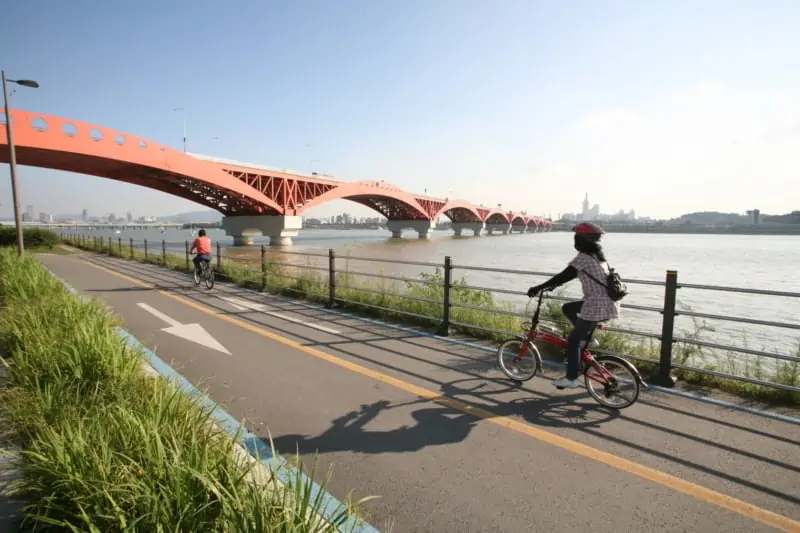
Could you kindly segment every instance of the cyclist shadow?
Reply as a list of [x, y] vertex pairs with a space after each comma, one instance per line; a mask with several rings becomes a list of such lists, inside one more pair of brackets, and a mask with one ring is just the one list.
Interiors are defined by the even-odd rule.
[[[518, 395], [518, 387], [505, 383], [493, 389], [484, 388], [485, 380], [467, 378], [442, 385], [442, 395], [432, 399], [419, 399], [394, 404], [385, 400], [361, 405], [359, 409], [351, 411], [333, 420], [330, 427], [317, 436], [285, 435], [273, 439], [276, 450], [283, 453], [318, 453], [351, 452], [367, 454], [414, 452], [427, 447], [459, 443], [465, 440], [476, 425], [494, 417], [518, 418], [537, 426], [575, 428], [596, 426], [617, 417], [617, 413], [593, 404], [576, 403], [582, 394], [571, 394], [567, 396], [531, 398], [517, 398], [509, 401], [491, 399], [512, 392]], [[392, 418], [406, 422], [410, 416], [414, 424], [401, 423], [390, 429], [383, 430], [368, 428], [371, 423], [379, 427], [390, 426]], [[472, 387], [463, 386], [469, 381], [483, 381]], [[398, 411], [379, 420], [379, 415]], [[409, 407], [421, 406], [409, 411]]]

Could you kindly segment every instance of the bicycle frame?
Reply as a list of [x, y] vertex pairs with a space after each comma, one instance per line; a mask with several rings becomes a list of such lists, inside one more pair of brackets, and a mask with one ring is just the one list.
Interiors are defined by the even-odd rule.
[[[545, 331], [539, 331], [541, 307], [545, 291], [541, 291], [539, 295], [535, 312], [531, 321], [531, 325], [521, 345], [520, 352], [518, 356], [514, 358], [515, 363], [527, 354], [529, 345], [538, 340], [566, 349], [568, 345], [568, 341], [564, 337]], [[615, 381], [615, 376], [609, 371], [601, 365], [597, 363], [592, 355], [588, 350], [584, 348], [581, 354], [580, 366], [583, 374], [588, 378], [605, 386], [611, 384]], [[587, 346], [593, 337], [596, 329], [604, 329], [604, 324], [599, 324], [590, 333], [587, 339]], [[537, 361], [537, 365], [540, 365], [541, 361]]]

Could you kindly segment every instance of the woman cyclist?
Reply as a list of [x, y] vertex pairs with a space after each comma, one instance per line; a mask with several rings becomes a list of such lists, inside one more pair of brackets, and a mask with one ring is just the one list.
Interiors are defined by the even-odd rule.
[[574, 234], [574, 247], [579, 253], [563, 271], [544, 283], [530, 288], [527, 295], [532, 298], [543, 290], [551, 290], [577, 278], [581, 281], [583, 300], [565, 303], [561, 309], [574, 327], [568, 338], [568, 345], [566, 350], [567, 364], [567, 377], [551, 382], [557, 388], [576, 388], [581, 386], [578, 380], [582, 344], [598, 323], [619, 318], [620, 307], [618, 302], [611, 299], [603, 282], [608, 277], [609, 269], [599, 241], [605, 232], [600, 226], [590, 222], [582, 222], [573, 228]]

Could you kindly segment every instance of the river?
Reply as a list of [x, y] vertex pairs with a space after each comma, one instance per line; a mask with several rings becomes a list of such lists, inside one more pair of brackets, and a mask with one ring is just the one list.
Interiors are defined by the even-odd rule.
[[[604, 237], [604, 247], [610, 263], [624, 278], [663, 282], [667, 268], [678, 270], [679, 282], [800, 292], [800, 236], [635, 234], [611, 233]], [[443, 263], [444, 256], [450, 256], [455, 266], [477, 266], [554, 273], [562, 270], [574, 255], [571, 233], [560, 232], [455, 238], [450, 231], [434, 231], [430, 240], [418, 240], [414, 232], [406, 232], [403, 239], [394, 240], [386, 230], [317, 230], [302, 230], [289, 251], [320, 253], [333, 248], [339, 257], [348, 255], [393, 260]], [[680, 289], [677, 307], [697, 312], [752, 318], [800, 324], [800, 299], [689, 289]], [[706, 338], [724, 344], [794, 355], [800, 344], [800, 331], [715, 320], [705, 320], [714, 331], [706, 333]], [[454, 279], [465, 278], [470, 285], [523, 291], [545, 279], [541, 277], [471, 271], [455, 268]], [[183, 248], [183, 241], [192, 238], [190, 230], [130, 230], [117, 234], [111, 231], [95, 230], [84, 234], [127, 239], [172, 242], [170, 246]], [[411, 276], [434, 269], [425, 267], [349, 260], [341, 258], [337, 266], [359, 271]], [[660, 315], [626, 308], [616, 326], [654, 333], [660, 332]], [[630, 293], [623, 303], [661, 307], [663, 303], [663, 287], [629, 284]], [[259, 257], [259, 246], [232, 248], [232, 239], [219, 230], [209, 230], [209, 236], [227, 247], [223, 255]], [[279, 252], [271, 247], [269, 256], [277, 261], [299, 263], [318, 260]], [[677, 333], [692, 331], [695, 325], [690, 317], [677, 317], [676, 324]], [[523, 309], [528, 298], [497, 294], [498, 299], [513, 301]], [[578, 295], [580, 290], [576, 281], [567, 286], [566, 295]], [[256, 239], [257, 245], [267, 240]]]

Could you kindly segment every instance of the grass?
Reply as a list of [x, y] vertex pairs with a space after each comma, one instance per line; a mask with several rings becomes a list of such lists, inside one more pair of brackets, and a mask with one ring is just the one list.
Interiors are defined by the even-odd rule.
[[[405, 282], [381, 279], [360, 282], [346, 270], [336, 273], [336, 299], [345, 306], [364, 315], [435, 329], [440, 326], [443, 316], [443, 275], [438, 270], [432, 274], [423, 273], [418, 280]], [[257, 290], [324, 303], [329, 301], [329, 273], [300, 266], [292, 267], [267, 263], [264, 269], [257, 263], [246, 263], [223, 257], [222, 265], [216, 272], [234, 283]], [[479, 310], [452, 306], [450, 320], [461, 325], [451, 325], [451, 330], [484, 340], [497, 341], [521, 332], [523, 318], [511, 314], [520, 312], [514, 306], [496, 300], [490, 292], [467, 288], [465, 280], [455, 280], [451, 293], [451, 302], [484, 308]], [[673, 362], [677, 364], [785, 385], [800, 386], [800, 362], [775, 360], [773, 365], [766, 365], [763, 357], [749, 356], [683, 343], [673, 345]], [[743, 397], [784, 405], [800, 405], [800, 393], [714, 376], [703, 372], [676, 369], [672, 372], [678, 379], [692, 386], [718, 389]], [[597, 335], [603, 350], [632, 356], [643, 374], [656, 373], [661, 343], [654, 340], [616, 332], [603, 331]], [[161, 265], [178, 270], [187, 271], [185, 258], [167, 254], [165, 263], [160, 244], [145, 258], [142, 252], [123, 243], [121, 250], [117, 241], [111, 249], [112, 254]], [[557, 300], [548, 300], [543, 310], [543, 316], [566, 330], [570, 326]], [[711, 329], [706, 322], [696, 321], [691, 330], [681, 332], [680, 336], [692, 340], [706, 340]], [[91, 250], [99, 250], [99, 243], [84, 238], [83, 242], [69, 241]], [[800, 342], [796, 354], [800, 358]]]
[[23, 528], [28, 531], [149, 532], [303, 532], [330, 531], [353, 515], [362, 502], [346, 503], [328, 524], [310, 514], [321, 502], [311, 497], [312, 486], [297, 469], [286, 484], [279, 483], [275, 474], [259, 477], [254, 462], [245, 462], [235, 454], [237, 442], [211, 422], [211, 409], [203, 405], [204, 398], [186, 395], [165, 378], [152, 378], [142, 372], [142, 354], [131, 348], [116, 332], [117, 321], [96, 301], [83, 301], [71, 294], [30, 255], [20, 260], [13, 249], [0, 249], [0, 353], [7, 368], [7, 384], [0, 392], [4, 422], [13, 440], [22, 450], [21, 479], [13, 493], [28, 503], [23, 510]]
[[[47, 229], [39, 228], [23, 228], [23, 245], [26, 251], [50, 251], [58, 248], [60, 241], [59, 235]], [[16, 228], [12, 226], [0, 226], [0, 247], [16, 247], [17, 243], [17, 239]]]

